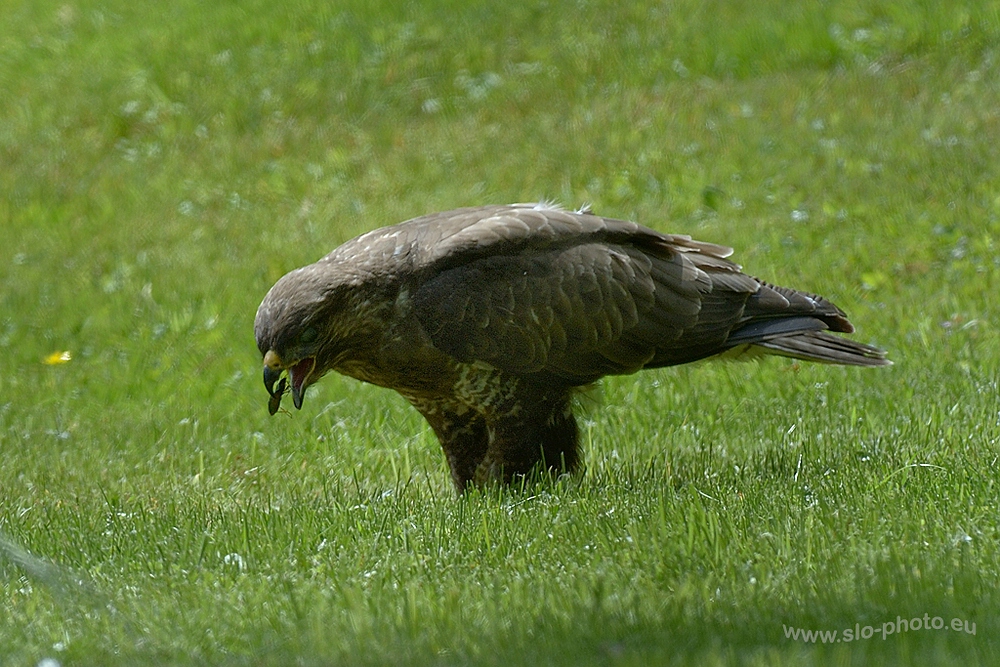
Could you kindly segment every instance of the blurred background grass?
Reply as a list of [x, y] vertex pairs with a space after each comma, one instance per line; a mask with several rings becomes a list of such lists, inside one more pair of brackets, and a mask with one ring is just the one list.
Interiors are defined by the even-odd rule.
[[[19, 665], [53, 652], [84, 665], [121, 655], [168, 661], [396, 661], [412, 648], [427, 662], [504, 661], [544, 645], [538, 660], [634, 662], [659, 657], [767, 663], [869, 659], [874, 644], [826, 654], [783, 639], [780, 624], [836, 628], [932, 606], [980, 620], [976, 638], [913, 635], [885, 644], [888, 657], [906, 663], [917, 645], [942, 661], [970, 662], [995, 652], [996, 548], [999, 339], [996, 334], [1000, 223], [1000, 4], [993, 2], [614, 2], [66, 3], [4, 3], [0, 43], [0, 348], [8, 371], [0, 375], [0, 528], [31, 551], [89, 577], [132, 621], [103, 613], [16, 567], [6, 567], [0, 636]], [[443, 458], [421, 418], [392, 394], [332, 376], [313, 389], [305, 411], [268, 420], [251, 325], [256, 305], [274, 280], [358, 233], [436, 209], [549, 198], [734, 247], [750, 274], [827, 295], [848, 311], [862, 339], [888, 348], [897, 366], [873, 373], [782, 363], [693, 367], [606, 381], [602, 391], [585, 398], [588, 472], [536, 498], [452, 498]], [[43, 363], [66, 350], [71, 362]]]

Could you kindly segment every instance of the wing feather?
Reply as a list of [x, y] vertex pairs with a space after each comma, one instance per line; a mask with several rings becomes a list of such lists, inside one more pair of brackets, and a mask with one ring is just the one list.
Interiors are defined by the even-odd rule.
[[[417, 282], [413, 297], [414, 312], [435, 346], [463, 362], [483, 361], [514, 373], [549, 373], [572, 383], [590, 382], [603, 375], [634, 372], [642, 368], [684, 363], [725, 351], [736, 345], [760, 345], [773, 353], [806, 355], [816, 337], [806, 337], [801, 346], [789, 336], [818, 329], [853, 330], [841, 311], [820, 297], [768, 284], [742, 273], [739, 266], [728, 259], [731, 248], [692, 240], [687, 236], [662, 234], [630, 222], [538, 205], [518, 205], [453, 211], [403, 223], [392, 242], [409, 248], [405, 255]], [[757, 323], [788, 319], [780, 338], [755, 336]], [[423, 237], [433, 229], [436, 244], [423, 243]]]
[[[631, 223], [558, 210], [519, 209], [486, 212], [483, 217], [448, 237], [452, 255], [434, 250], [433, 271], [414, 293], [415, 312], [436, 346], [462, 361], [484, 361], [515, 373], [549, 372], [576, 382], [591, 381], [604, 374], [633, 372], [647, 365], [661, 347], [668, 346], [699, 325], [703, 298], [715, 289], [714, 274], [725, 274], [723, 291], [732, 294], [726, 319], [730, 326], [738, 320], [745, 298], [757, 288], [757, 283], [739, 273], [736, 265], [723, 258], [732, 251], [726, 247], [693, 241], [688, 237], [663, 235]], [[720, 325], [719, 341], [729, 330]]]

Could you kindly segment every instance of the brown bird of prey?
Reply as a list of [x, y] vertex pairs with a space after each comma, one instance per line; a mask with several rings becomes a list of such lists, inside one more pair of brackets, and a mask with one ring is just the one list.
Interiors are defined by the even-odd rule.
[[495, 482], [508, 483], [535, 470], [572, 471], [579, 465], [578, 430], [570, 408], [574, 390], [606, 376], [691, 362], [723, 353], [733, 356], [759, 352], [835, 364], [878, 366], [889, 364], [884, 351], [831, 334], [854, 331], [841, 309], [822, 297], [769, 284], [741, 272], [741, 267], [728, 260], [731, 248], [655, 231], [632, 222], [596, 216], [589, 209], [571, 212], [546, 203], [474, 207], [432, 214], [373, 231], [346, 242], [315, 263], [286, 274], [270, 289], [256, 313], [255, 330], [273, 415], [289, 386], [295, 407], [301, 408], [307, 388], [331, 370], [399, 392], [426, 418], [441, 443], [458, 491]]

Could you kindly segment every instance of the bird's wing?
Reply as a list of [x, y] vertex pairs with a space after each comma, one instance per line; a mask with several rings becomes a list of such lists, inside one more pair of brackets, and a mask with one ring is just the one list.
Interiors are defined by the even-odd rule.
[[[589, 210], [567, 211], [555, 206], [543, 204], [521, 204], [468, 208], [434, 214], [403, 224], [412, 226], [410, 233], [420, 236], [419, 253], [414, 260], [440, 270], [449, 265], [463, 264], [476, 257], [582, 244], [588, 242], [623, 242], [654, 246], [666, 243], [681, 251], [696, 251], [722, 259], [733, 253], [732, 249], [724, 246], [696, 241], [687, 236], [662, 234], [633, 222], [595, 216]], [[736, 265], [723, 260], [722, 264], [737, 269]]]
[[681, 236], [661, 234], [632, 223], [548, 208], [500, 207], [448, 214], [473, 217], [451, 229], [440, 221], [426, 228], [438, 237], [418, 244], [426, 277], [411, 297], [415, 312], [435, 346], [464, 362], [483, 361], [510, 372], [525, 373], [545, 371], [574, 382], [587, 382], [607, 374], [633, 372], [645, 366], [679, 363], [717, 352], [741, 315], [747, 298], [758, 291], [761, 284], [740, 272], [738, 266], [725, 259], [730, 249]]
[[684, 252], [698, 252], [718, 258], [725, 266], [739, 268], [723, 259], [732, 253], [732, 248], [691, 240], [689, 236], [661, 234], [633, 222], [600, 217], [585, 211], [573, 212], [545, 204], [515, 204], [464, 208], [430, 214], [395, 225], [377, 229], [350, 240], [332, 251], [322, 262], [335, 262], [342, 267], [346, 264], [360, 277], [367, 275], [384, 275], [395, 271], [412, 273], [427, 272], [437, 273], [485, 257], [576, 245], [588, 242], [621, 242], [651, 245], [671, 245]]

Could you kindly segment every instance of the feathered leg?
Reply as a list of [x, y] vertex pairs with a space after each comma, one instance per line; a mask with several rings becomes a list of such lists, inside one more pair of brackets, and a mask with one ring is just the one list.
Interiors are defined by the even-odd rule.
[[570, 393], [566, 391], [554, 396], [545, 396], [540, 399], [520, 401], [517, 409], [505, 416], [488, 423], [488, 444], [486, 452], [475, 473], [474, 482], [478, 487], [497, 482], [507, 484], [516, 479], [537, 472], [546, 471], [555, 475], [574, 471], [579, 462], [577, 425], [571, 411]]
[[489, 439], [485, 419], [478, 413], [470, 409], [455, 410], [447, 408], [440, 404], [423, 403], [412, 401], [431, 426], [440, 442], [450, 469], [453, 482], [458, 492], [463, 492], [474, 481], [478, 470], [486, 454]]

